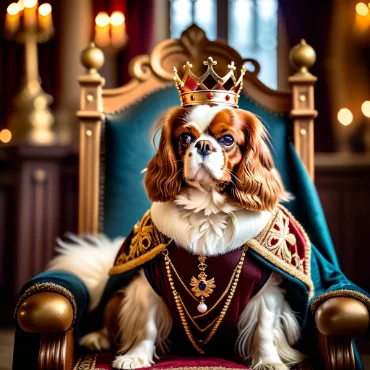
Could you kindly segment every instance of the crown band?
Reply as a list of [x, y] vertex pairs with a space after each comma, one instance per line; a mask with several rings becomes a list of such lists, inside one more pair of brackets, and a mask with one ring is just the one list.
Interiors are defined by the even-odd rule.
[[234, 72], [236, 68], [233, 61], [229, 66], [228, 64], [229, 72], [223, 77], [221, 77], [214, 71], [213, 66], [217, 65], [217, 62], [211, 57], [202, 63], [208, 67], [206, 71], [201, 77], [197, 77], [191, 70], [193, 66], [188, 62], [183, 67], [185, 71], [182, 81], [177, 73], [177, 70], [174, 66], [174, 77], [182, 106], [190, 106], [203, 104], [214, 105], [223, 105], [231, 107], [238, 107], [238, 101], [243, 84], [243, 77], [246, 71], [243, 64], [239, 78], [240, 79], [236, 79]]
[[199, 90], [201, 91], [192, 92], [194, 91], [182, 93], [180, 97], [182, 106], [188, 106], [205, 104], [216, 105], [223, 105], [233, 107], [238, 107], [237, 96], [235, 93], [230, 93], [229, 91], [217, 90]]

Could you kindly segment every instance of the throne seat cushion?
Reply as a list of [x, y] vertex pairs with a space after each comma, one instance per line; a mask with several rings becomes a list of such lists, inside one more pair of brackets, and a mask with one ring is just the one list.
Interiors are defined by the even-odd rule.
[[[251, 368], [239, 362], [214, 357], [194, 356], [183, 356], [167, 355], [165, 356], [161, 356], [150, 369], [161, 370], [240, 370], [251, 370]], [[92, 353], [85, 353], [81, 355], [74, 369], [75, 370], [113, 370], [111, 364], [115, 357], [115, 352], [101, 352], [96, 354]], [[302, 363], [291, 368], [291, 370], [312, 370], [312, 367], [306, 363]], [[141, 368], [145, 370], [149, 368]]]
[[[227, 370], [237, 369], [250, 370], [248, 366], [229, 360], [210, 357], [196, 356], [183, 356], [168, 355], [164, 356], [161, 356], [151, 368], [151, 369], [162, 370], [170, 370], [174, 369], [183, 370], [218, 370], [229, 369]], [[109, 370], [113, 369], [111, 364], [115, 357], [115, 352], [101, 352], [96, 354], [86, 353], [81, 355], [75, 367], [75, 370]]]

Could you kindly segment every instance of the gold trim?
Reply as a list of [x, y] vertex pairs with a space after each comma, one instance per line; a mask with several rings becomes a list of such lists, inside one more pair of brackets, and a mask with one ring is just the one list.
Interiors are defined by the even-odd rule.
[[354, 298], [355, 299], [363, 303], [370, 311], [370, 299], [365, 294], [355, 291], [347, 289], [338, 289], [340, 290], [336, 290], [325, 293], [316, 298], [311, 304], [310, 307], [312, 314], [314, 314], [317, 308], [325, 301], [331, 298], [342, 297]]
[[81, 355], [73, 369], [74, 370], [100, 370], [96, 368], [95, 368], [97, 356], [96, 354], [91, 354], [87, 353], [89, 354], [83, 354]]
[[124, 273], [129, 271], [144, 264], [144, 263], [148, 262], [158, 255], [164, 250], [166, 249], [168, 245], [173, 241], [171, 240], [166, 244], [162, 243], [144, 254], [134, 259], [135, 260], [128, 261], [123, 264], [112, 267], [109, 272], [109, 275], [115, 275]]
[[246, 370], [248, 369], [244, 367], [240, 368], [233, 368], [218, 366], [196, 366], [194, 367], [172, 367], [160, 368], [156, 368], [156, 370]]
[[[277, 211], [272, 217], [271, 220], [268, 224], [256, 238], [251, 240], [246, 243], [248, 247], [252, 249], [264, 258], [291, 275], [292, 276], [297, 278], [303, 282], [309, 289], [309, 297], [311, 298], [314, 293], [314, 287], [311, 278], [310, 269], [311, 247], [310, 242], [308, 236], [301, 225], [287, 209], [279, 204]], [[289, 216], [294, 222], [302, 233], [304, 237], [306, 244], [306, 268], [307, 274], [300, 271], [297, 268], [281, 259], [271, 252], [265, 247], [262, 244], [265, 240], [274, 224], [279, 212], [282, 212]]]
[[16, 305], [15, 312], [15, 317], [20, 306], [26, 299], [32, 295], [42, 292], [52, 292], [57, 293], [63, 296], [68, 299], [72, 306], [73, 310], [73, 319], [72, 326], [74, 325], [77, 315], [77, 305], [74, 297], [72, 293], [67, 289], [59, 285], [49, 282], [44, 283], [38, 283], [32, 286], [25, 291], [20, 297]]

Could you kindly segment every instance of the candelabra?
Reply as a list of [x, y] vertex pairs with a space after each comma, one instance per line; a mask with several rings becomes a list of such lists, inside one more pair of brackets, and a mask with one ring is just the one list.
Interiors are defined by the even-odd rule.
[[14, 106], [9, 123], [9, 128], [12, 134], [12, 141], [21, 142], [26, 142], [34, 144], [51, 144], [55, 142], [55, 134], [52, 129], [54, 118], [49, 106], [52, 102], [52, 97], [44, 92], [41, 86], [38, 70], [38, 58], [37, 47], [38, 43], [44, 43], [51, 39], [54, 33], [52, 17], [52, 9], [50, 4], [45, 3], [39, 6], [37, 0], [21, 0], [17, 3], [13, 3], [8, 6], [5, 23], [5, 38], [24, 44], [24, 75], [21, 88], [14, 99]]

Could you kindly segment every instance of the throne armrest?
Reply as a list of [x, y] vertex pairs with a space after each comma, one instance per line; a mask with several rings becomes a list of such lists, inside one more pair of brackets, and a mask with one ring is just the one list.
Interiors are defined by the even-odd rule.
[[57, 293], [51, 292], [42, 292], [29, 296], [19, 307], [17, 313], [17, 320], [19, 325], [24, 332], [45, 333], [61, 333], [66, 331], [72, 326], [73, 320], [73, 308], [69, 300], [65, 297]]
[[315, 319], [318, 330], [324, 335], [329, 336], [355, 336], [363, 333], [367, 330], [369, 323], [369, 313], [367, 307], [361, 302], [355, 299], [346, 297], [335, 297], [327, 300], [318, 306], [315, 313]]
[[318, 343], [322, 361], [326, 370], [354, 370], [356, 367], [356, 362], [352, 344], [353, 337], [363, 333], [367, 330], [369, 323], [369, 313], [365, 304], [353, 298], [345, 297], [335, 297], [326, 300], [317, 307], [315, 313], [315, 320], [318, 330]]
[[13, 370], [25, 369], [52, 370], [58, 369], [63, 370], [72, 370], [74, 361], [74, 350], [75, 344], [73, 327], [77, 327], [88, 306], [89, 298], [88, 290], [82, 280], [71, 274], [61, 271], [46, 271], [36, 276], [23, 287], [16, 309], [16, 319], [18, 323], [15, 338], [13, 361]]

